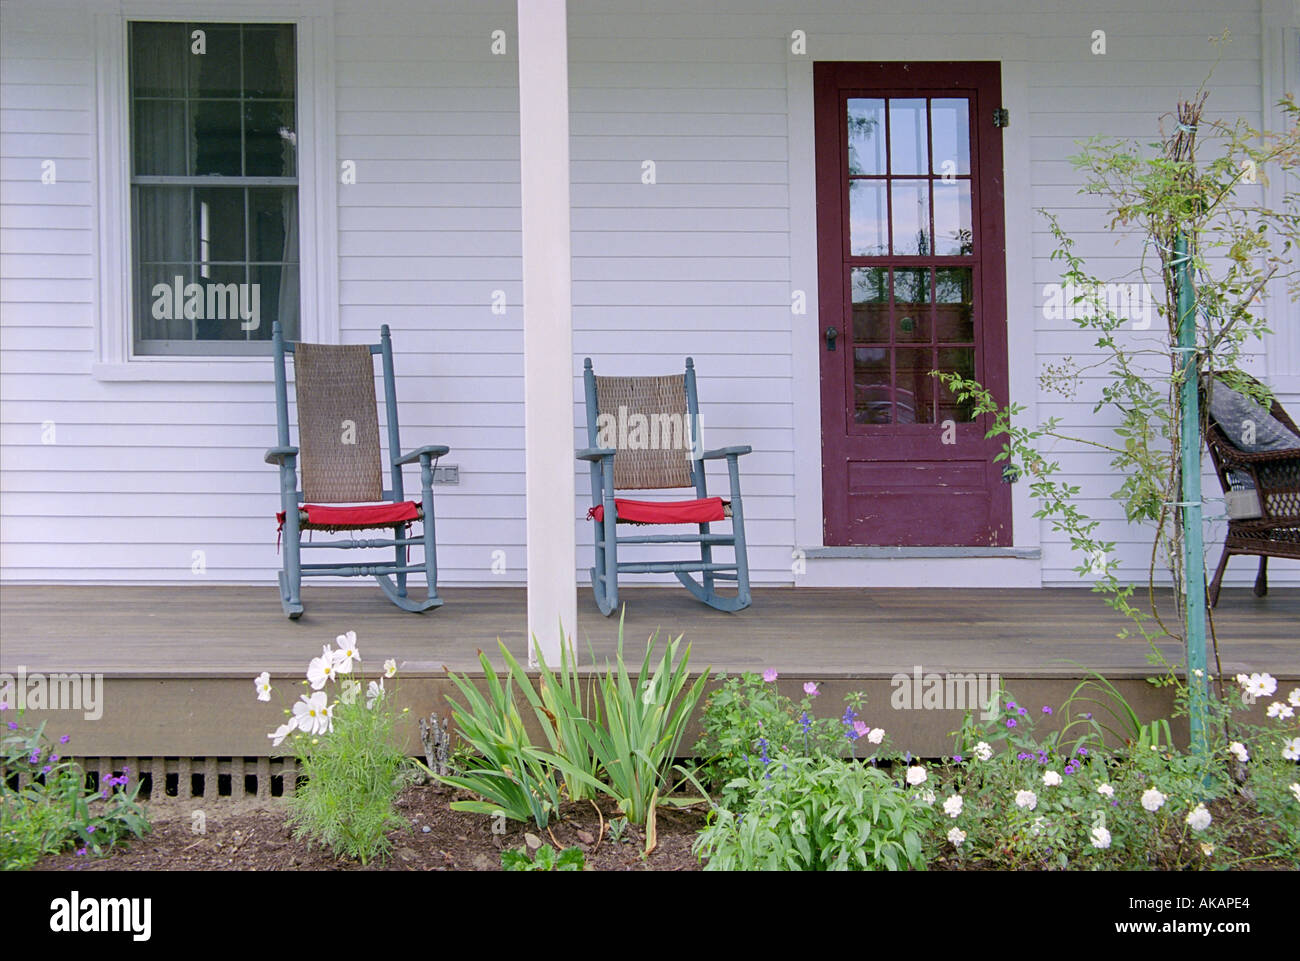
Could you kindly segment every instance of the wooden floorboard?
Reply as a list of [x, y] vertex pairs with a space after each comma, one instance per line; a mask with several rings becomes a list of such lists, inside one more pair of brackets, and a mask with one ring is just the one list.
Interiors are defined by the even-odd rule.
[[[306, 591], [306, 612], [297, 623], [283, 618], [275, 588], [222, 586], [151, 587], [10, 585], [0, 588], [0, 670], [72, 671], [127, 677], [240, 677], [263, 670], [292, 675], [340, 632], [355, 630], [369, 670], [393, 656], [407, 673], [441, 673], [444, 665], [458, 671], [475, 670], [479, 648], [495, 654], [498, 637], [522, 653], [526, 626], [525, 592], [519, 588], [449, 588], [444, 608], [419, 616], [397, 610], [373, 587], [320, 587]], [[774, 669], [808, 675], [878, 678], [922, 666], [925, 671], [996, 671], [1006, 676], [1078, 677], [1085, 668], [1124, 678], [1149, 674], [1144, 641], [1116, 637], [1128, 622], [1087, 589], [758, 589], [752, 608], [734, 615], [711, 611], [679, 589], [636, 588], [624, 590], [626, 640], [634, 651], [653, 632], [685, 636], [693, 645], [693, 663], [730, 671]], [[1300, 673], [1300, 590], [1278, 590], [1261, 599], [1244, 590], [1225, 590], [1215, 617], [1225, 672], [1268, 670], [1279, 676]], [[614, 651], [619, 618], [602, 618], [585, 590], [579, 598], [579, 647], [584, 657], [590, 646], [599, 664]], [[1166, 645], [1170, 657], [1178, 658], [1178, 645]]]

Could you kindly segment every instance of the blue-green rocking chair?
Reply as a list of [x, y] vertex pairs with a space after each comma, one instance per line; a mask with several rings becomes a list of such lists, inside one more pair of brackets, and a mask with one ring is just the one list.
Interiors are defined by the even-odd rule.
[[[297, 619], [302, 613], [301, 578], [315, 576], [373, 576], [392, 603], [405, 611], [420, 612], [439, 607], [432, 483], [434, 463], [450, 449], [445, 446], [426, 446], [401, 454], [390, 331], [384, 324], [379, 345], [328, 345], [285, 342], [279, 322], [273, 324], [273, 338], [278, 444], [266, 452], [265, 462], [279, 466], [282, 510], [277, 514], [283, 536], [283, 563], [279, 578], [282, 606], [289, 619]], [[394, 547], [395, 561], [385, 563], [302, 563], [302, 549], [369, 549]], [[374, 354], [381, 354], [389, 456], [390, 488], [382, 488], [380, 438], [375, 387]], [[391, 528], [393, 538], [302, 541], [302, 531], [351, 531]], [[291, 446], [286, 378], [286, 354], [294, 354], [299, 446]], [[419, 461], [421, 472], [421, 500], [404, 501], [402, 467]], [[407, 593], [407, 574], [423, 572], [427, 580], [427, 597], [418, 600]], [[423, 563], [413, 564], [408, 560], [411, 546], [423, 549]], [[423, 526], [419, 538], [407, 534], [413, 521]], [[302, 490], [297, 483], [301, 466]]]
[[[589, 448], [577, 451], [576, 457], [590, 463], [592, 505], [587, 517], [594, 521], [595, 564], [590, 573], [597, 606], [606, 617], [618, 607], [618, 576], [625, 573], [672, 573], [697, 599], [720, 611], [735, 612], [751, 606], [751, 598], [738, 464], [738, 457], [753, 451], [748, 445], [702, 451], [694, 361], [687, 357], [684, 375], [656, 377], [596, 377], [589, 357], [585, 360], [584, 374]], [[619, 561], [619, 545], [698, 543], [700, 558], [676, 561]], [[730, 501], [708, 495], [704, 466], [706, 461], [726, 458], [730, 485]], [[640, 501], [615, 497], [618, 490], [652, 490], [694, 487], [696, 498], [682, 501]], [[618, 524], [697, 525], [698, 533], [627, 535], [618, 533]], [[735, 553], [732, 562], [714, 560], [713, 549], [730, 546]], [[735, 581], [736, 595], [724, 596], [715, 590], [718, 582]], [[709, 524], [730, 518], [731, 533], [713, 533]]]

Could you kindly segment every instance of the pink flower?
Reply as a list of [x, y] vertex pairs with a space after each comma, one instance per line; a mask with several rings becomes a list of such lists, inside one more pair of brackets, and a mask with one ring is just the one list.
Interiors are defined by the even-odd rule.
[[768, 683], [776, 682], [779, 673], [774, 669], [769, 668], [763, 672], [763, 680]]
[[803, 689], [804, 693], [810, 696], [815, 697], [819, 695], [816, 682], [805, 682]]
[[870, 730], [869, 726], [860, 720], [856, 720], [852, 725], [855, 737], [863, 737], [867, 735]]

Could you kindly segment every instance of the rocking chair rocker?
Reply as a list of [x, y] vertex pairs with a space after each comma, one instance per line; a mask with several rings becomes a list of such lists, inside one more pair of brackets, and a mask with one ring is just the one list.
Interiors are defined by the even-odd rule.
[[[737, 458], [752, 451], [751, 446], [736, 446], [702, 452], [694, 362], [687, 357], [684, 375], [657, 377], [596, 377], [589, 357], [585, 360], [584, 373], [589, 448], [577, 451], [577, 459], [589, 461], [593, 501], [587, 517], [595, 521], [595, 565], [591, 570], [592, 589], [601, 614], [609, 615], [617, 608], [619, 573], [673, 573], [696, 598], [719, 611], [736, 612], [751, 605], [751, 596]], [[619, 545], [698, 543], [700, 558], [679, 561], [619, 562]], [[708, 496], [704, 462], [724, 458], [728, 463], [731, 502]], [[649, 490], [694, 487], [696, 499], [680, 501], [639, 501], [615, 497], [616, 490]], [[698, 524], [698, 533], [623, 536], [616, 531], [618, 524]], [[715, 562], [712, 549], [730, 546], [734, 551], [734, 562]], [[716, 581], [736, 581], [736, 596], [721, 596], [715, 589]], [[712, 533], [709, 524], [730, 517], [731, 534]], [[698, 582], [691, 572], [702, 574]]]
[[[279, 467], [282, 509], [277, 515], [283, 535], [283, 566], [278, 578], [284, 614], [295, 621], [303, 612], [300, 590], [303, 576], [373, 576], [389, 600], [404, 611], [423, 612], [443, 605], [436, 591], [437, 569], [432, 484], [434, 462], [450, 450], [445, 446], [427, 446], [401, 454], [389, 326], [381, 326], [381, 343], [376, 345], [327, 345], [285, 342], [278, 321], [273, 327], [278, 445], [265, 453], [265, 461]], [[366, 549], [395, 547], [394, 562], [365, 564], [300, 562], [302, 548]], [[373, 354], [381, 354], [388, 442], [391, 489], [383, 489]], [[392, 539], [357, 539], [303, 542], [301, 532], [382, 529], [392, 529]], [[294, 354], [299, 446], [290, 446], [285, 354]], [[418, 461], [421, 469], [421, 501], [404, 500], [402, 466]], [[407, 595], [407, 574], [421, 572], [427, 577], [427, 598], [420, 600]], [[411, 564], [407, 558], [411, 546], [423, 547], [423, 564]], [[407, 536], [413, 521], [422, 522], [421, 537]], [[298, 490], [297, 471], [301, 447], [302, 490]]]

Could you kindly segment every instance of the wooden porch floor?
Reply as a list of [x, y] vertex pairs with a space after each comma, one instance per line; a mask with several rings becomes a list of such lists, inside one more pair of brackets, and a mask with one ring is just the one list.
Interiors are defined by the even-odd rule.
[[[443, 609], [417, 616], [393, 608], [375, 586], [308, 588], [305, 615], [296, 623], [283, 618], [275, 587], [98, 587], [8, 586], [0, 590], [0, 672], [103, 674], [102, 717], [89, 718], [70, 710], [44, 711], [53, 729], [70, 734], [78, 757], [258, 758], [273, 753], [266, 735], [295, 696], [308, 660], [341, 632], [356, 630], [366, 673], [375, 675], [389, 656], [400, 663], [400, 700], [416, 714], [445, 713], [447, 695], [455, 693], [443, 666], [475, 676], [480, 648], [499, 666], [498, 636], [519, 656], [525, 651], [525, 592], [520, 588], [450, 588]], [[756, 589], [753, 607], [738, 614], [715, 613], [679, 589], [627, 589], [625, 641], [634, 659], [651, 633], [682, 635], [693, 644], [691, 668], [730, 672], [778, 670], [781, 690], [797, 699], [806, 680], [818, 681], [825, 709], [837, 715], [848, 692], [866, 692], [870, 724], [886, 727], [897, 744], [926, 757], [949, 751], [964, 711], [899, 709], [892, 703], [894, 674], [961, 672], [998, 675], [1009, 691], [1028, 703], [1061, 705], [1089, 668], [1109, 677], [1145, 720], [1172, 713], [1171, 691], [1150, 686], [1145, 642], [1115, 636], [1127, 623], [1087, 589]], [[1225, 590], [1216, 616], [1224, 673], [1268, 670], [1287, 686], [1300, 679], [1300, 590], [1279, 590], [1260, 600], [1248, 590]], [[585, 591], [579, 601], [579, 652], [587, 663], [588, 642], [601, 666], [616, 648], [618, 621], [601, 617]], [[263, 669], [271, 672], [278, 690], [275, 704], [257, 704], [251, 681]], [[1166, 656], [1181, 662], [1178, 645], [1170, 644]]]

